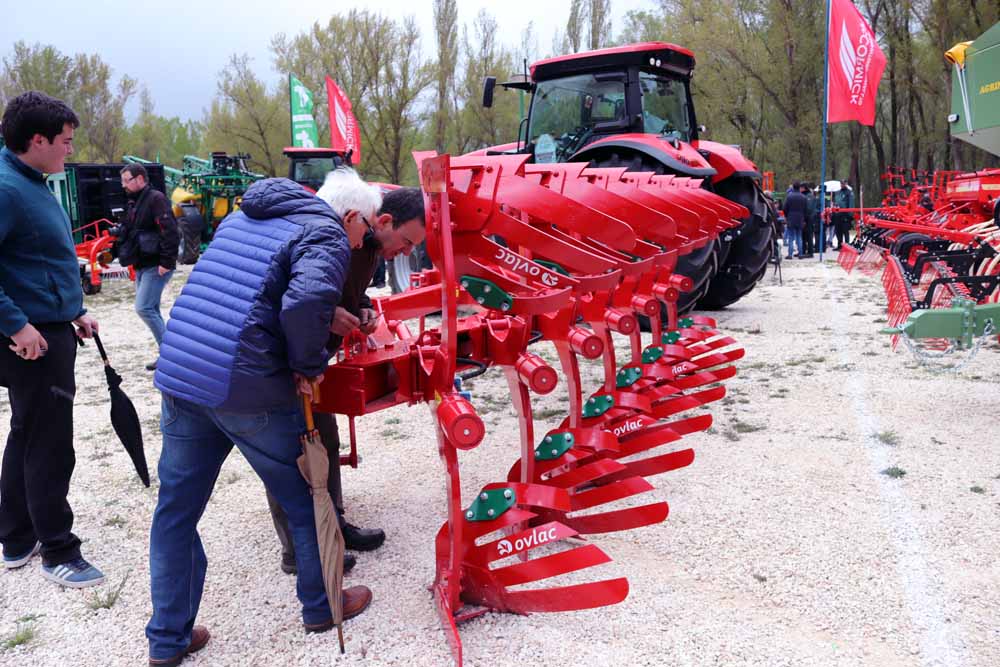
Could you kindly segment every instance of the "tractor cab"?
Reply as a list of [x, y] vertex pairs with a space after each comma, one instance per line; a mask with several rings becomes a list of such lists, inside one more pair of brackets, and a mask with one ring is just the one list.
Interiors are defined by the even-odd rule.
[[689, 85], [694, 63], [693, 53], [681, 47], [661, 42], [643, 43], [551, 58], [534, 63], [530, 69], [530, 81], [507, 82], [503, 87], [530, 90], [532, 97], [527, 123], [525, 147], [539, 163], [565, 162], [590, 143], [605, 137], [632, 134], [654, 135], [676, 146], [697, 139], [697, 132]]
[[328, 173], [338, 167], [350, 163], [344, 153], [330, 148], [306, 148], [290, 147], [284, 149], [284, 155], [289, 158], [289, 169], [288, 178], [302, 185], [310, 191], [315, 192], [322, 186]]

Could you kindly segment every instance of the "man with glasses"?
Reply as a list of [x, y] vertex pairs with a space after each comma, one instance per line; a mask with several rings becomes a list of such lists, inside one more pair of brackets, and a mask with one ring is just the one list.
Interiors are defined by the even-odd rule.
[[[408, 255], [425, 239], [423, 195], [419, 188], [399, 188], [385, 192], [377, 215], [371, 220], [360, 212], [364, 207], [352, 201], [338, 184], [337, 172], [333, 172], [316, 195], [328, 203], [348, 224], [360, 218], [367, 229], [362, 247], [354, 249], [340, 302], [334, 313], [328, 350], [338, 350], [344, 337], [356, 329], [367, 335], [376, 329], [377, 316], [366, 293], [380, 257], [390, 261], [400, 254]], [[334, 501], [347, 548], [356, 551], [371, 551], [381, 546], [386, 538], [383, 530], [359, 528], [345, 520], [339, 461], [340, 440], [335, 416], [317, 412], [315, 422], [330, 458], [329, 491]], [[269, 506], [282, 549], [281, 570], [291, 575], [296, 572], [294, 550], [286, 518], [279, 505], [269, 496]], [[345, 552], [344, 565], [345, 573], [356, 564], [356, 556]]]
[[[122, 266], [133, 266], [136, 274], [136, 288], [135, 311], [151, 331], [159, 349], [166, 326], [160, 310], [162, 294], [176, 267], [179, 243], [178, 227], [169, 201], [164, 194], [149, 185], [148, 173], [142, 164], [128, 164], [121, 171], [121, 183], [129, 200], [128, 211], [118, 233], [117, 249], [119, 261]], [[146, 370], [155, 371], [157, 364], [155, 360], [146, 365]]]

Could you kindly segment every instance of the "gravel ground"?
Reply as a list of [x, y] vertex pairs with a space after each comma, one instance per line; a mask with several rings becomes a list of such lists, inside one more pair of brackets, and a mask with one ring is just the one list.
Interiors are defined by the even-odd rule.
[[[591, 539], [615, 560], [585, 573], [580, 580], [627, 576], [632, 589], [624, 603], [604, 609], [528, 616], [489, 614], [460, 627], [468, 665], [578, 664], [609, 665], [995, 665], [1000, 654], [1000, 551], [999, 346], [992, 340], [960, 375], [930, 375], [876, 333], [884, 317], [884, 297], [876, 279], [845, 275], [833, 262], [785, 262], [783, 286], [769, 275], [749, 297], [718, 315], [721, 329], [734, 335], [748, 350], [726, 399], [713, 405], [714, 428], [684, 439], [698, 454], [692, 466], [657, 477], [641, 501], [668, 500], [672, 514], [663, 524]], [[292, 578], [279, 572], [279, 547], [271, 525], [261, 484], [237, 452], [228, 459], [200, 527], [210, 563], [199, 622], [212, 629], [211, 644], [185, 665], [448, 665], [451, 657], [427, 588], [433, 577], [433, 537], [443, 521], [444, 481], [427, 408], [403, 406], [358, 421], [363, 465], [344, 474], [349, 516], [358, 525], [384, 527], [390, 536], [383, 549], [362, 555], [346, 583], [370, 585], [376, 597], [370, 610], [346, 625], [347, 655], [339, 656], [334, 635], [303, 635]], [[150, 612], [147, 560], [149, 527], [157, 489], [143, 489], [109, 426], [103, 372], [92, 344], [78, 354], [76, 419], [77, 467], [70, 498], [86, 556], [104, 570], [110, 581], [95, 591], [68, 591], [41, 579], [38, 560], [18, 571], [0, 571], [0, 663], [7, 665], [143, 665], [148, 651], [143, 631]], [[160, 456], [159, 397], [142, 365], [152, 359], [150, 335], [132, 310], [132, 285], [115, 282], [87, 303], [102, 324], [105, 342], [143, 421], [151, 469]], [[466, 498], [486, 483], [502, 480], [519, 453], [516, 424], [501, 373], [494, 371], [472, 383], [473, 399], [487, 423], [488, 437], [478, 449], [460, 454]], [[540, 432], [557, 425], [566, 397], [557, 391], [536, 401]], [[9, 421], [7, 401], [0, 401], [0, 438], [5, 439]], [[169, 287], [164, 303], [172, 303], [186, 274], [183, 269]], [[907, 472], [901, 479], [881, 473], [893, 465]], [[598, 369], [588, 364], [583, 377], [595, 383]]]

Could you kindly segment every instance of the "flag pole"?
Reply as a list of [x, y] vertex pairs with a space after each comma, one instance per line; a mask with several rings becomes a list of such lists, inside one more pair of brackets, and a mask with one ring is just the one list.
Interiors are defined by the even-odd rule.
[[823, 252], [826, 242], [826, 238], [824, 214], [825, 210], [826, 178], [828, 116], [829, 106], [829, 49], [831, 10], [832, 0], [827, 0], [826, 15], [826, 29], [824, 59], [824, 99], [822, 137], [821, 168], [820, 199], [820, 228], [819, 261], [823, 262]]
[[292, 97], [293, 93], [292, 86], [292, 75], [290, 72], [288, 76], [289, 88], [289, 104], [290, 116], [289, 114], [290, 124], [289, 128], [290, 130], [290, 146], [295, 146], [294, 125], [294, 115], [292, 105]]

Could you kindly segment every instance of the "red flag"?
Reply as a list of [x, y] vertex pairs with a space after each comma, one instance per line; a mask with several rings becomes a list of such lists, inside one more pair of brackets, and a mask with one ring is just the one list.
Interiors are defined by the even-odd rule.
[[828, 42], [828, 110], [827, 123], [855, 120], [868, 127], [874, 124], [877, 90], [887, 61], [879, 46], [872, 30], [851, 0], [831, 0]]
[[340, 88], [328, 75], [326, 83], [328, 98], [329, 119], [331, 139], [331, 148], [343, 152], [352, 151], [352, 163], [356, 165], [360, 162], [360, 130], [356, 119], [352, 112], [352, 106], [350, 101]]

